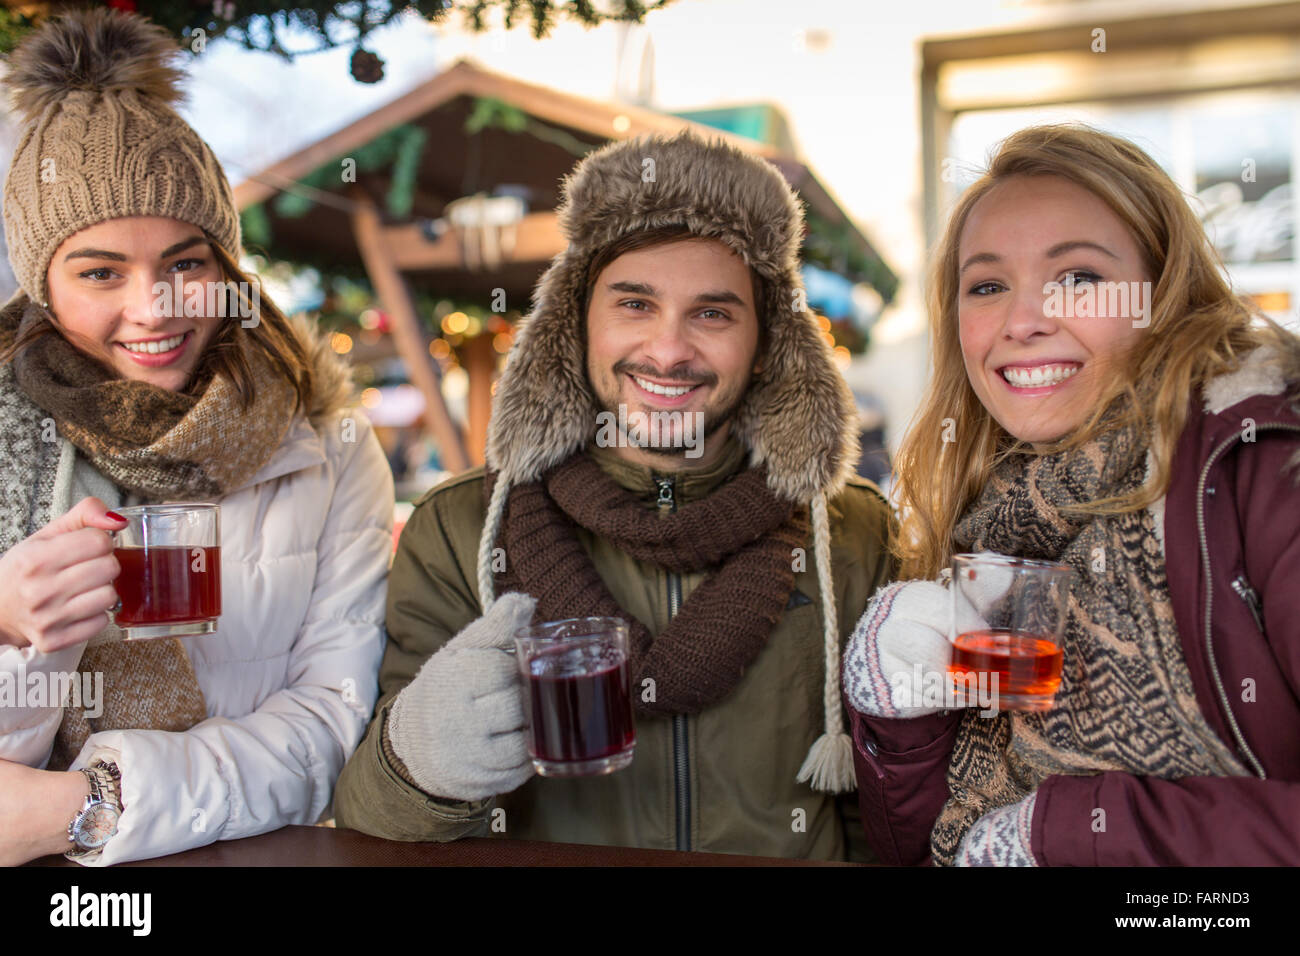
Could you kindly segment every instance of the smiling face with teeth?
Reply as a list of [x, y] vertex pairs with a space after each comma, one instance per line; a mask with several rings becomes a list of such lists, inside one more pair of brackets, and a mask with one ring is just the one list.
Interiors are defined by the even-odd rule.
[[[707, 467], [720, 455], [725, 431], [744, 397], [757, 364], [760, 337], [753, 278], [748, 265], [719, 241], [690, 238], [633, 249], [610, 261], [593, 280], [587, 314], [587, 372], [600, 408], [617, 416], [620, 403], [629, 413], [677, 412], [676, 421], [702, 411], [704, 426], [703, 454], [688, 461], [692, 468]], [[675, 429], [661, 436], [659, 449], [620, 447], [616, 451], [627, 459], [653, 467], [678, 468], [685, 462], [685, 443]]]
[[1113, 372], [1142, 333], [1129, 315], [1054, 316], [1044, 287], [1053, 282], [1081, 289], [1094, 282], [1148, 282], [1150, 278], [1138, 245], [1121, 219], [1097, 195], [1061, 177], [1020, 175], [996, 185], [972, 207], [960, 237], [957, 314], [961, 347], [969, 381], [984, 407], [1006, 431], [1025, 442], [1040, 443], [1061, 439], [1087, 420], [1101, 394], [1108, 368]]
[[194, 283], [221, 282], [224, 276], [201, 229], [176, 219], [160, 217], [125, 217], [100, 222], [68, 237], [55, 252], [47, 272], [50, 308], [69, 341], [112, 367], [123, 378], [143, 381], [176, 392], [186, 387], [206, 348], [224, 319], [218, 317], [154, 314], [154, 285], [161, 281], [172, 287], [178, 274], [186, 290]]

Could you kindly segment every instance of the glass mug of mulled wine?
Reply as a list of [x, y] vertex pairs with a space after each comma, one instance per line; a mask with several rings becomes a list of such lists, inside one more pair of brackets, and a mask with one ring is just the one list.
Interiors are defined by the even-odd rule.
[[607, 774], [629, 766], [633, 757], [635, 738], [628, 657], [628, 625], [619, 618], [591, 617], [551, 622], [519, 629], [514, 636], [516, 658], [523, 681], [525, 711], [529, 721], [528, 750], [536, 771], [543, 776], [585, 776]]
[[219, 506], [211, 503], [173, 503], [116, 508], [116, 512], [128, 522], [126, 528], [113, 533], [114, 553], [122, 570], [113, 583], [119, 598], [112, 621], [125, 632], [126, 640], [169, 638], [214, 633], [221, 608]]
[[1062, 677], [1062, 642], [1072, 570], [1064, 565], [987, 553], [954, 555], [950, 591], [952, 598], [952, 652], [948, 672], [956, 691], [972, 701], [977, 694], [999, 710], [1050, 711]]

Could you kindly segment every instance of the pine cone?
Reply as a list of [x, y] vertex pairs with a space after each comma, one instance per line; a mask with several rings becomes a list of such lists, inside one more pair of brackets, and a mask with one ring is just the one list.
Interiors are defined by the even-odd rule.
[[351, 56], [351, 74], [358, 82], [374, 84], [382, 80], [384, 62], [376, 55], [359, 47]]

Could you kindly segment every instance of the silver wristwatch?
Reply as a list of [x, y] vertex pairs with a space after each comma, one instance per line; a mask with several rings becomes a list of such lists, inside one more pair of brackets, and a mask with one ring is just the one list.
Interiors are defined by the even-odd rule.
[[116, 763], [97, 761], [80, 770], [89, 780], [91, 791], [82, 808], [68, 827], [68, 839], [75, 847], [64, 854], [68, 859], [75, 859], [103, 848], [111, 837], [117, 832], [117, 826], [122, 810], [120, 783], [121, 779]]

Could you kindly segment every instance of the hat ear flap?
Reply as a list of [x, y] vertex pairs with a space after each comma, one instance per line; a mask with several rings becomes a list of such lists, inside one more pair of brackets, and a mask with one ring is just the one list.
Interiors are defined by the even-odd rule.
[[586, 272], [584, 256], [561, 254], [538, 282], [535, 308], [519, 326], [494, 397], [486, 451], [487, 465], [512, 484], [531, 482], [587, 444], [596, 423], [596, 408], [586, 372], [586, 331], [579, 298]]
[[[741, 438], [751, 449], [754, 463], [768, 465], [768, 484], [778, 493], [792, 500], [806, 502], [823, 493], [834, 496], [852, 473], [859, 454], [855, 407], [850, 389], [834, 365], [833, 358], [811, 311], [795, 312], [779, 291], [769, 303], [768, 338], [761, 369], [751, 384], [737, 421]], [[797, 280], [783, 283], [790, 291], [790, 300], [801, 298], [802, 286]]]

